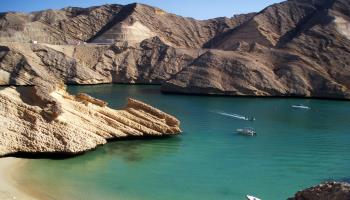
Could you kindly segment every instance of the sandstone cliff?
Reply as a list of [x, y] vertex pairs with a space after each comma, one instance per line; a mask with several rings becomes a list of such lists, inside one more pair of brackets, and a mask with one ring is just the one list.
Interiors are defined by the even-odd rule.
[[69, 155], [84, 152], [92, 149], [99, 145], [105, 144], [107, 140], [132, 137], [150, 137], [172, 135], [179, 134], [181, 131], [179, 127], [180, 123], [176, 118], [142, 102], [130, 98], [126, 107], [121, 110], [115, 110], [108, 107], [106, 102], [93, 98], [86, 94], [81, 94], [74, 96], [68, 94], [63, 87], [52, 86], [51, 84], [40, 84], [40, 86], [14, 87], [5, 87], [0, 89], [0, 156], [10, 155], [16, 153], [52, 153]]

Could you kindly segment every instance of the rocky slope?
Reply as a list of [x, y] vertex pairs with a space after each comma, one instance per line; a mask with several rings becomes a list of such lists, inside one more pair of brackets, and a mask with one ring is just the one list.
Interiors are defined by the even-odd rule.
[[123, 7], [121, 11], [117, 14], [115, 18], [108, 23], [95, 37], [91, 39], [92, 42], [127, 41], [131, 43], [138, 43], [145, 39], [155, 36], [157, 36], [168, 44], [176, 47], [189, 48], [199, 48], [207, 41], [215, 36], [241, 24], [251, 17], [253, 14], [242, 15], [231, 18], [219, 18], [207, 20], [197, 20], [190, 18], [186, 18], [168, 13], [160, 9], [141, 4], [131, 4]]
[[[348, 67], [338, 68], [327, 65], [325, 66], [309, 59], [302, 54], [276, 49], [271, 49], [257, 44], [244, 47], [249, 50], [229, 51], [211, 50], [196, 59], [188, 66], [184, 68], [171, 79], [162, 85], [162, 91], [169, 92], [195, 94], [237, 95], [244, 96], [293, 96], [350, 99], [350, 86], [346, 77], [350, 75]], [[337, 60], [341, 63], [345, 60]], [[333, 62], [338, 62], [334, 59]]]
[[126, 41], [130, 43], [138, 43], [145, 39], [157, 36], [167, 43], [173, 46], [185, 48], [196, 48], [200, 47], [211, 38], [229, 29], [237, 26], [241, 24], [252, 16], [253, 14], [241, 15], [231, 18], [219, 18], [207, 20], [197, 20], [183, 17], [167, 13], [160, 9], [141, 4], [134, 3], [125, 6], [113, 4], [87, 8], [74, 8], [70, 7], [59, 10], [46, 10], [27, 14], [10, 12], [0, 14], [0, 42], [29, 42], [33, 40], [43, 43], [58, 44], [74, 44], [87, 41], [101, 43], [110, 43]]
[[[297, 35], [297, 32], [303, 31], [304, 27], [309, 27], [323, 22], [328, 23], [325, 16], [336, 2], [345, 1], [341, 0], [289, 0], [284, 2], [270, 6], [258, 13], [245, 23], [235, 29], [232, 29], [224, 34], [215, 38], [210, 42], [205, 45], [211, 48], [215, 48], [227, 50], [233, 50], [237, 42], [246, 42], [250, 44], [257, 43], [267, 46], [280, 46]], [[318, 17], [323, 16], [322, 19]]]
[[350, 29], [350, 3], [346, 0], [324, 0], [312, 1], [291, 0], [268, 7], [240, 26], [218, 36], [207, 43], [205, 47], [222, 50], [212, 51], [198, 58], [190, 65], [177, 74], [163, 86], [163, 91], [206, 94], [211, 93], [229, 95], [288, 96], [322, 97], [331, 98], [350, 98], [350, 69], [349, 65], [350, 61], [349, 37]]
[[111, 45], [59, 45], [37, 44], [8, 43], [0, 45], [0, 85], [32, 85], [35, 77], [45, 80], [56, 80], [56, 82], [63, 82], [69, 84], [84, 84], [115, 83], [155, 83], [160, 84], [182, 69], [186, 65], [193, 60], [198, 51], [196, 50], [177, 49], [167, 45], [157, 37], [143, 40], [140, 44], [132, 46], [125, 42], [118, 43]]
[[[54, 11], [50, 10], [27, 14], [13, 13], [5, 13], [0, 15], [0, 85], [31, 85], [34, 78], [38, 78], [71, 84], [130, 83], [163, 84], [162, 91], [183, 93], [258, 96], [293, 96], [350, 99], [350, 3], [346, 0], [289, 0], [268, 7], [260, 12], [226, 18], [219, 18], [207, 20], [196, 20], [175, 15], [156, 8], [141, 4], [117, 5], [108, 5], [83, 9], [79, 8], [68, 8]], [[39, 40], [39, 44], [23, 44], [31, 39]], [[84, 41], [93, 42], [85, 45], [66, 45]], [[43, 34], [55, 40], [41, 41]], [[39, 30], [40, 34], [29, 30]], [[86, 29], [93, 25], [93, 29]]]
[[346, 183], [328, 182], [330, 183], [326, 183], [322, 184], [300, 191], [295, 194], [295, 197], [290, 198], [287, 200], [346, 200], [350, 199], [350, 185]]
[[38, 82], [38, 86], [20, 87], [8, 87], [0, 89], [0, 156], [10, 155], [17, 153], [48, 153], [63, 154], [67, 155], [80, 153], [94, 148], [99, 145], [105, 144], [107, 140], [132, 137], [150, 137], [172, 135], [179, 134], [181, 131], [179, 127], [180, 123], [176, 118], [144, 103], [130, 98], [126, 107], [121, 110], [115, 110], [108, 107], [106, 102], [93, 98], [86, 94], [79, 94], [75, 96], [69, 95], [62, 86], [60, 87], [49, 84]]
[[32, 40], [54, 44], [72, 44], [87, 40], [92, 37], [121, 10], [122, 6], [118, 5], [105, 5], [103, 6], [86, 8], [77, 8], [71, 7], [60, 10], [46, 10], [27, 14], [23, 13], [18, 13], [12, 12], [0, 14], [0, 42], [29, 42]]

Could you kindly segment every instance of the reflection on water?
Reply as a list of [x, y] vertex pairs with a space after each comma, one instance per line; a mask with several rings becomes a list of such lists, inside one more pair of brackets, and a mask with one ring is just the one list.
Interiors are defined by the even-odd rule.
[[100, 155], [104, 155], [107, 159], [111, 159], [108, 157], [113, 157], [117, 155], [127, 163], [140, 162], [146, 160], [150, 160], [156, 157], [163, 156], [169, 156], [173, 153], [175, 153], [179, 147], [181, 141], [181, 137], [172, 137], [168, 138], [161, 139], [143, 140], [121, 141], [111, 143], [102, 148], [99, 149], [90, 156], [94, 156], [94, 154]]

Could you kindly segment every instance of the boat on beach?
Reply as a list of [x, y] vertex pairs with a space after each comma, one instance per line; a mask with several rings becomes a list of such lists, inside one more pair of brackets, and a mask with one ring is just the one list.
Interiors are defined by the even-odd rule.
[[235, 130], [238, 131], [236, 132], [242, 135], [249, 136], [257, 136], [257, 133], [256, 132], [253, 128], [247, 127], [246, 128], [240, 129]]

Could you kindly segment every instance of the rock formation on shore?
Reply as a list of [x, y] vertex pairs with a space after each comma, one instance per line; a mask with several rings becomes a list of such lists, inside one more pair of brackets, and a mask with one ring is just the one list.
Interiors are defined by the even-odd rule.
[[[197, 20], [168, 13], [160, 9], [141, 4], [119, 5], [106, 5], [98, 7], [40, 11], [28, 14], [14, 13], [4, 13], [0, 15], [0, 85], [31, 85], [34, 78], [62, 81], [68, 84], [131, 83], [162, 84], [162, 91], [181, 93], [257, 96], [291, 96], [350, 99], [350, 4], [348, 0], [288, 0], [268, 7], [260, 12], [238, 15], [231, 18], [219, 18], [207, 20]], [[37, 40], [40, 44], [27, 44], [31, 40]], [[68, 45], [87, 42], [82, 45]]]
[[297, 192], [294, 197], [287, 199], [289, 200], [346, 200], [350, 199], [350, 184], [344, 183], [333, 182], [330, 182], [322, 184]]
[[36, 86], [0, 88], [0, 156], [9, 155], [19, 153], [51, 153], [69, 155], [81, 153], [92, 149], [99, 145], [105, 144], [107, 140], [132, 137], [151, 137], [173, 135], [179, 134], [181, 131], [179, 127], [180, 123], [176, 118], [138, 100], [129, 99], [126, 107], [121, 110], [115, 110], [108, 107], [106, 102], [94, 98], [86, 94], [79, 94], [75, 96], [69, 95], [62, 86], [56, 86], [49, 84], [42, 84], [37, 83]]

